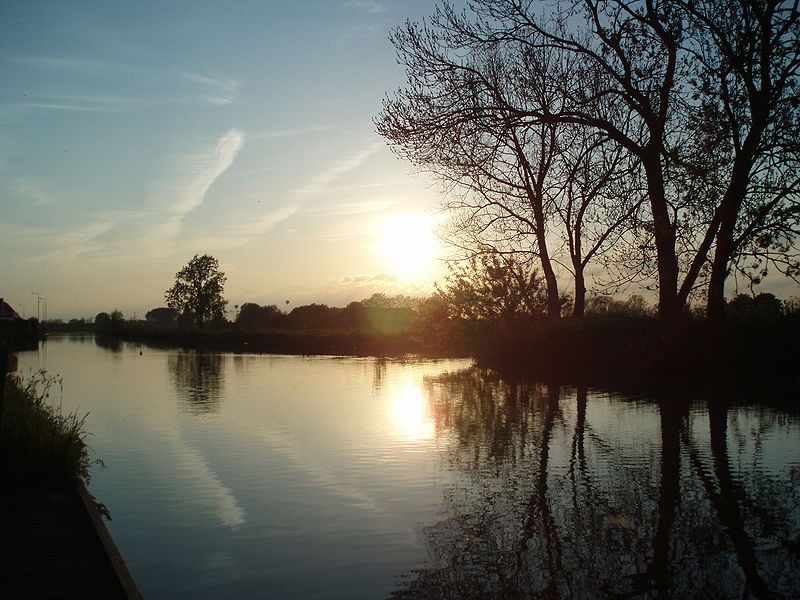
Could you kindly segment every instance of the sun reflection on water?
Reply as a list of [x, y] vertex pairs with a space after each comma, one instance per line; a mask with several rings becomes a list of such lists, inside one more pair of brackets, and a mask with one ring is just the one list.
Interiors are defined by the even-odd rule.
[[419, 384], [409, 380], [392, 392], [389, 403], [389, 412], [395, 429], [398, 435], [410, 441], [426, 441], [434, 438], [434, 424], [422, 389]]

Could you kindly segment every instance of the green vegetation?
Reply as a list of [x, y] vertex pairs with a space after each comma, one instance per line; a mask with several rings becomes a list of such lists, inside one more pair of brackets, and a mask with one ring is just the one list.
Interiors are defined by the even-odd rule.
[[53, 392], [61, 390], [62, 383], [59, 378], [51, 377], [44, 371], [40, 371], [26, 378], [16, 375], [8, 375], [0, 443], [0, 481], [5, 485], [9, 484], [53, 488], [68, 486], [76, 479], [90, 480], [91, 468], [102, 463], [90, 457], [90, 450], [86, 443], [85, 418], [74, 413], [64, 414], [60, 406], [53, 403]]

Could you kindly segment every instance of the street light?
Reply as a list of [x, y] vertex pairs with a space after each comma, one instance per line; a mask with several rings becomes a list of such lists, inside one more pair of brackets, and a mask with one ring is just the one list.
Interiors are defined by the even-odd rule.
[[[31, 294], [37, 296], [37, 321], [42, 322], [47, 320], [47, 299], [37, 292], [31, 292]], [[44, 306], [40, 317], [40, 305]]]
[[35, 292], [31, 292], [31, 295], [36, 295], [37, 297], [37, 321], [41, 321], [40, 316], [40, 311], [39, 307], [41, 302], [41, 296], [39, 293]]

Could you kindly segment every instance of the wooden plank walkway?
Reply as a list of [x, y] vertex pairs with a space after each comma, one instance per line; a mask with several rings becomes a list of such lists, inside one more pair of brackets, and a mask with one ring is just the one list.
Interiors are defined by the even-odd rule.
[[51, 492], [38, 490], [0, 489], [0, 598], [27, 599], [41, 599], [72, 598], [137, 599], [141, 597], [99, 516], [93, 506], [86, 507], [90, 497], [80, 483], [75, 491]]

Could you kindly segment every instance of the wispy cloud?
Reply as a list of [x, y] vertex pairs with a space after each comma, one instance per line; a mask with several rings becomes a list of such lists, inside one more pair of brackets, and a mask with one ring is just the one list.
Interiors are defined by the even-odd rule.
[[334, 128], [330, 125], [320, 125], [316, 126], [311, 126], [289, 129], [283, 129], [263, 132], [261, 133], [251, 135], [247, 138], [251, 140], [272, 139], [276, 139], [292, 137], [305, 134], [329, 131]]
[[[219, 227], [210, 235], [192, 238], [195, 244], [201, 239], [208, 247], [223, 248], [240, 247], [270, 232], [279, 224], [287, 220], [299, 212], [313, 212], [320, 215], [332, 216], [365, 214], [382, 210], [391, 203], [385, 202], [354, 202], [320, 207], [308, 206], [310, 201], [327, 190], [331, 183], [363, 165], [371, 156], [381, 148], [382, 144], [373, 144], [367, 148], [329, 166], [317, 174], [304, 186], [291, 190], [284, 204], [277, 208], [255, 215], [250, 211], [233, 219], [229, 225]], [[161, 229], [160, 236], [169, 235], [170, 221], [158, 225]]]
[[13, 195], [16, 195], [28, 201], [32, 201], [35, 206], [49, 206], [56, 203], [56, 199], [42, 188], [39, 184], [26, 178], [11, 175], [7, 186], [0, 185], [0, 191], [4, 188]]
[[200, 234], [193, 235], [191, 240], [187, 240], [187, 250], [198, 247], [204, 247], [224, 250], [241, 247], [272, 230], [278, 225], [293, 216], [298, 210], [298, 205], [287, 205], [265, 213], [255, 218], [247, 215], [241, 215], [231, 224], [217, 228], [214, 232], [206, 235]]
[[168, 212], [180, 216], [184, 216], [202, 204], [208, 191], [214, 183], [231, 165], [244, 144], [245, 136], [244, 132], [236, 128], [232, 128], [220, 137], [213, 149], [189, 157], [184, 172], [178, 175], [174, 184], [173, 202]]
[[118, 61], [112, 61], [87, 57], [41, 56], [9, 56], [4, 60], [9, 63], [43, 69], [76, 70], [83, 72], [89, 71], [118, 73], [122, 71], [141, 71], [140, 67], [130, 63]]
[[72, 104], [53, 102], [19, 102], [12, 105], [20, 108], [41, 110], [56, 111], [96, 112], [123, 112], [122, 108], [118, 106], [105, 106], [94, 104]]
[[340, 5], [344, 8], [358, 10], [370, 13], [382, 13], [387, 11], [386, 7], [383, 3], [376, 0], [346, 0]]
[[331, 183], [346, 174], [358, 168], [383, 147], [382, 143], [375, 143], [372, 144], [366, 149], [336, 163], [328, 168], [322, 171], [315, 176], [305, 185], [294, 190], [294, 194], [297, 199], [305, 198], [319, 194], [323, 190]]
[[131, 213], [111, 213], [100, 216], [95, 220], [75, 229], [60, 231], [44, 227], [22, 227], [17, 224], [12, 225], [0, 221], [0, 235], [10, 250], [9, 254], [15, 257], [15, 261], [25, 264], [42, 262], [53, 265], [64, 265], [82, 256], [101, 252], [107, 247], [102, 237], [120, 223], [131, 217]]
[[194, 84], [198, 84], [204, 88], [204, 100], [210, 104], [221, 105], [230, 104], [236, 99], [240, 85], [239, 81], [232, 78], [221, 76], [214, 76], [200, 73], [184, 72], [183, 76], [186, 81]]
[[399, 276], [395, 274], [386, 272], [378, 272], [380, 273], [368, 274], [348, 275], [341, 277], [338, 281], [338, 283], [347, 285], [354, 284], [392, 283], [395, 283], [400, 280]]
[[[124, 112], [154, 106], [204, 103], [214, 105], [228, 105], [236, 100], [241, 82], [230, 77], [190, 71], [178, 67], [151, 62], [141, 63], [107, 60], [82, 57], [25, 56], [5, 58], [6, 63], [27, 69], [35, 69], [70, 73], [69, 81], [76, 86], [78, 81], [83, 89], [89, 88], [106, 89], [111, 85], [124, 87], [135, 92], [124, 96], [117, 96], [100, 94], [86, 95], [63, 93], [49, 93], [31, 94], [27, 99], [9, 104], [16, 107], [31, 109], [93, 112]], [[156, 94], [152, 92], [155, 83], [162, 92]]]
[[243, 224], [237, 228], [237, 234], [250, 237], [264, 233], [270, 230], [293, 215], [298, 211], [298, 206], [294, 205], [288, 205], [266, 213], [248, 223]]
[[305, 212], [321, 215], [349, 216], [383, 211], [391, 207], [395, 202], [386, 200], [364, 200], [366, 201], [343, 203], [338, 203], [334, 205], [307, 208]]
[[375, 273], [366, 273], [347, 275], [334, 280], [325, 290], [320, 292], [325, 303], [332, 305], [344, 305], [355, 297], [365, 298], [377, 292], [393, 295], [398, 294], [403, 294], [422, 297], [430, 295], [434, 290], [433, 282], [406, 278], [394, 273], [382, 271]]
[[233, 128], [221, 136], [213, 148], [181, 157], [178, 161], [178, 165], [169, 180], [156, 185], [153, 194], [158, 200], [151, 213], [154, 213], [155, 219], [150, 218], [151, 225], [146, 237], [150, 243], [159, 247], [172, 240], [180, 233], [184, 219], [204, 202], [206, 195], [214, 183], [232, 164], [244, 144], [245, 133], [237, 128]]

